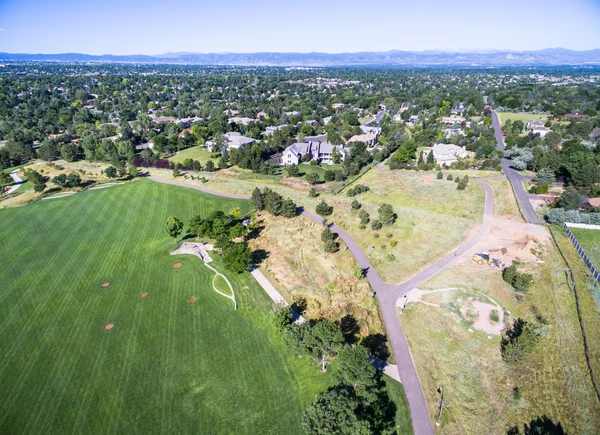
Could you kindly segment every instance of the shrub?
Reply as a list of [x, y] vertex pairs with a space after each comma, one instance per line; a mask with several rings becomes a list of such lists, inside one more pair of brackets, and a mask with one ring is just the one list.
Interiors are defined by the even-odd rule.
[[45, 183], [37, 183], [35, 184], [34, 185], [34, 191], [38, 193], [40, 193], [44, 191], [46, 187], [47, 187]]
[[352, 204], [351, 205], [351, 209], [353, 210], [357, 210], [361, 208], [362, 206], [357, 200], [353, 200]]
[[319, 177], [318, 174], [314, 173], [310, 173], [306, 175], [306, 180], [309, 184], [313, 185], [317, 183], [319, 181]]
[[490, 320], [494, 322], [498, 322], [499, 320], [499, 312], [496, 310], [492, 310], [490, 314]]
[[394, 254], [389, 254], [386, 256], [387, 260], [391, 262], [396, 260], [396, 258]]
[[508, 330], [502, 338], [501, 345], [501, 354], [504, 361], [513, 364], [520, 362], [532, 351], [539, 340], [539, 335], [531, 325], [521, 319], [515, 319], [512, 328]]
[[383, 204], [378, 208], [378, 212], [379, 220], [382, 222], [387, 225], [393, 224], [397, 218], [397, 216], [394, 211], [393, 207], [389, 204]]
[[452, 181], [453, 179], [453, 178], [452, 174], [449, 174], [446, 179]]
[[369, 223], [370, 219], [370, 215], [364, 210], [360, 210], [358, 214], [358, 216], [360, 219], [360, 221], [361, 225], [365, 225]]
[[338, 251], [339, 249], [339, 244], [337, 241], [333, 240], [329, 240], [325, 242], [324, 250], [328, 253], [334, 253]]
[[534, 280], [531, 274], [522, 273], [518, 272], [517, 265], [513, 263], [512, 265], [504, 269], [502, 273], [503, 280], [513, 287], [516, 291], [524, 293], [527, 292], [533, 284]]
[[317, 206], [316, 209], [316, 213], [322, 217], [326, 217], [331, 215], [333, 212], [333, 206], [329, 206], [325, 201], [321, 201]]
[[356, 196], [360, 194], [370, 190], [369, 186], [359, 184], [352, 188], [348, 189], [347, 194], [347, 196], [352, 197]]
[[466, 182], [464, 178], [463, 180], [460, 181], [457, 186], [457, 190], [465, 190], [467, 185], [467, 180]]
[[311, 188], [309, 192], [309, 197], [314, 198], [318, 197], [318, 193], [316, 189], [315, 188]]
[[438, 181], [439, 180], [443, 179], [443, 174], [440, 170], [440, 172], [438, 172], [437, 177]]
[[373, 222], [372, 220], [371, 226], [372, 230], [377, 231], [381, 230], [382, 226], [382, 223], [378, 220], [374, 220]]
[[326, 227], [321, 233], [321, 239], [324, 243], [325, 242], [332, 240], [335, 240], [336, 236], [336, 234], [329, 229], [331, 228]]
[[331, 170], [326, 170], [326, 171], [324, 174], [324, 180], [329, 182], [335, 180], [335, 172]]
[[398, 242], [396, 240], [392, 240], [391, 242], [390, 240], [390, 245], [391, 247], [395, 247], [396, 246]]
[[459, 183], [460, 181], [460, 177], [457, 176], [454, 180], [455, 183]]
[[549, 189], [549, 185], [547, 184], [540, 184], [535, 186], [535, 193], [539, 195], [539, 194], [543, 194], [548, 193]]

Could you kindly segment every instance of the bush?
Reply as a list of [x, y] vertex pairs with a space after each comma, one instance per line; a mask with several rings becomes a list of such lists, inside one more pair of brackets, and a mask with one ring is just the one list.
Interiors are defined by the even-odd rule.
[[397, 218], [397, 214], [395, 214], [393, 207], [389, 204], [382, 204], [378, 209], [379, 220], [385, 224], [390, 225], [394, 223]]
[[549, 185], [547, 184], [539, 184], [535, 186], [535, 194], [543, 194], [548, 193], [549, 189]]
[[349, 189], [347, 192], [347, 196], [352, 197], [356, 196], [362, 193], [369, 191], [370, 189], [368, 186], [359, 184], [354, 187]]
[[306, 175], [306, 180], [309, 184], [313, 185], [317, 183], [319, 181], [319, 177], [318, 174], [314, 173], [310, 173]]
[[316, 189], [315, 188], [311, 188], [309, 192], [309, 196], [310, 198], [314, 198], [318, 197], [318, 193]]
[[372, 230], [377, 231], [381, 230], [382, 226], [382, 223], [378, 220], [374, 220], [371, 224], [371, 226]]
[[390, 240], [390, 245], [391, 247], [395, 247], [396, 246], [398, 242], [396, 240], [392, 240], [391, 242]]
[[324, 180], [330, 182], [335, 180], [335, 172], [331, 170], [326, 170], [324, 174]]
[[360, 203], [356, 200], [353, 200], [352, 204], [351, 205], [351, 209], [353, 210], [357, 210], [361, 208], [362, 207]]
[[43, 183], [37, 183], [35, 184], [34, 185], [34, 191], [38, 193], [43, 192], [47, 186]]
[[440, 172], [438, 172], [437, 177], [438, 181], [439, 180], [443, 179], [443, 174], [440, 170]]
[[457, 186], [457, 190], [465, 190], [467, 186], [467, 180], [466, 182], [464, 178], [462, 181], [461, 179]]
[[556, 208], [551, 210], [546, 216], [547, 221], [552, 224], [565, 223], [563, 222], [576, 223], [591, 224], [596, 225], [600, 225], [600, 213], [580, 213], [576, 210], [572, 210], [566, 211], [561, 208]]
[[531, 274], [522, 273], [518, 272], [517, 265], [513, 263], [512, 265], [504, 269], [502, 273], [503, 280], [513, 287], [516, 291], [524, 293], [527, 292], [533, 284], [534, 280]]
[[366, 225], [369, 223], [370, 219], [370, 215], [364, 210], [360, 210], [358, 214], [358, 216], [360, 219], [361, 226], [362, 225]]
[[455, 183], [459, 183], [460, 181], [460, 177], [457, 176], [454, 180]]
[[328, 253], [334, 253], [338, 251], [339, 249], [339, 244], [337, 241], [333, 240], [329, 240], [325, 242], [324, 250]]
[[446, 179], [452, 181], [453, 179], [453, 178], [452, 174], [449, 174]]
[[326, 217], [330, 216], [333, 212], [333, 206], [329, 206], [325, 201], [321, 201], [317, 206], [316, 209], [316, 213], [322, 217]]
[[336, 236], [336, 234], [329, 229], [331, 228], [326, 227], [321, 233], [321, 239], [323, 242], [327, 242], [331, 240], [335, 240]]
[[559, 207], [564, 208], [566, 210], [578, 210], [580, 206], [583, 199], [579, 191], [574, 188], [570, 186], [565, 190], [560, 197]]
[[490, 320], [494, 322], [498, 322], [499, 320], [499, 312], [496, 310], [492, 310], [490, 314]]
[[532, 351], [539, 340], [539, 335], [531, 325], [521, 319], [515, 319], [512, 328], [508, 330], [502, 338], [501, 345], [501, 354], [504, 361], [510, 363], [517, 363], [521, 361]]

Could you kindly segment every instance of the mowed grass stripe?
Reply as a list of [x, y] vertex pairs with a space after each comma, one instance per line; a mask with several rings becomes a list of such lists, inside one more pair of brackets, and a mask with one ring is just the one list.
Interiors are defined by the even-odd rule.
[[[46, 291], [42, 295], [42, 299], [37, 301], [33, 316], [28, 316], [26, 323], [18, 325], [21, 327], [18, 333], [19, 340], [16, 341], [14, 346], [5, 354], [9, 355], [16, 351], [21, 341], [21, 336], [30, 335], [31, 325], [36, 323], [50, 299], [54, 296], [55, 286], [57, 279], [62, 273], [58, 273], [49, 286], [45, 286]], [[2, 328], [0, 328], [0, 336], [6, 335], [5, 327], [11, 324], [10, 321], [23, 307], [25, 303], [29, 302], [29, 295], [43, 279], [42, 275], [38, 275], [38, 279], [33, 282], [25, 293], [20, 299], [18, 304], [11, 311]], [[67, 245], [62, 245], [55, 251], [53, 256], [49, 259], [52, 263], [57, 257], [61, 257], [70, 249]], [[34, 359], [30, 357], [25, 356], [27, 362], [21, 376], [26, 376], [28, 368], [34, 363]], [[18, 381], [14, 386], [14, 390], [20, 388]], [[78, 225], [83, 225], [81, 220]], [[44, 334], [48, 331], [44, 330]], [[9, 394], [13, 392], [11, 390]]]
[[[118, 289], [112, 288], [102, 289], [98, 284], [98, 291], [105, 292], [116, 293], [116, 295], [123, 295], [124, 292], [118, 292]], [[81, 268], [80, 266], [79, 271], [77, 277], [76, 282], [81, 282], [82, 275], [93, 268], [87, 267]], [[47, 415], [53, 415], [57, 407], [60, 406], [60, 400], [52, 400], [53, 408], [47, 412]], [[94, 246], [95, 248], [98, 244], [98, 242], [108, 236], [108, 231], [104, 231], [102, 234], [102, 237], [98, 238]], [[68, 368], [63, 372], [65, 377], [71, 372]], [[131, 208], [130, 210], [135, 210], [137, 213], [138, 209]], [[89, 256], [88, 258], [88, 262], [93, 264], [93, 261], [89, 261]], [[42, 425], [43, 428], [45, 426], [45, 422]], [[78, 255], [77, 258], [83, 258]], [[136, 203], [132, 203], [132, 207], [135, 204]], [[83, 347], [83, 343], [81, 343], [81, 347]], [[86, 298], [87, 300], [92, 299], [90, 298]], [[117, 300], [115, 304], [119, 303]], [[71, 361], [68, 362], [71, 363]]]
[[[72, 349], [69, 353], [70, 358], [64, 358], [54, 365], [50, 374], [44, 383], [39, 383], [38, 388], [43, 392], [50, 393], [53, 397], [48, 397], [40, 393], [42, 408], [37, 411], [37, 415], [44, 418], [39, 427], [46, 427], [46, 421], [54, 415], [52, 410], [61, 404], [61, 394], [57, 388], [44, 388], [45, 384], [61, 384], [64, 377], [70, 375], [73, 359], [77, 354], [77, 348], [82, 345], [81, 340], [77, 340], [77, 324], [73, 324], [68, 328], [63, 319], [71, 301], [75, 299], [82, 302], [91, 302], [91, 298], [82, 297], [82, 292], [75, 293], [65, 292], [65, 296], [61, 299], [56, 301], [51, 312], [54, 316], [51, 327], [46, 330], [44, 337], [61, 336], [63, 341]], [[81, 242], [71, 256], [71, 260], [67, 263], [60, 273], [56, 275], [50, 287], [59, 291], [59, 283], [65, 281], [68, 276], [81, 290], [83, 277], [94, 261], [83, 254], [88, 247]], [[80, 220], [77, 226], [72, 231], [76, 233], [87, 224], [84, 220]], [[37, 419], [31, 419], [26, 429], [29, 433], [30, 428], [37, 425]], [[99, 204], [100, 198], [94, 198], [94, 205]], [[69, 332], [66, 338], [61, 332], [63, 331]], [[72, 270], [76, 270], [74, 276]]]
[[[127, 344], [127, 350], [126, 355], [129, 356], [131, 348], [135, 346], [134, 340], [135, 336], [135, 331], [138, 324], [138, 315], [145, 309], [144, 300], [138, 295], [140, 302], [136, 305], [135, 314], [131, 326], [131, 330]], [[114, 417], [108, 426], [108, 432], [117, 431], [123, 408], [124, 397], [121, 394], [118, 399], [114, 401], [111, 413]], [[120, 379], [118, 384], [123, 388], [127, 388], [133, 364], [124, 364], [121, 372]], [[151, 219], [145, 219], [145, 224], [138, 235], [135, 246], [143, 240], [143, 236], [149, 232], [154, 224]], [[143, 254], [136, 249], [135, 252], [135, 262], [134, 267], [139, 268], [143, 268], [145, 263], [146, 257], [141, 255]], [[143, 292], [148, 283], [148, 274], [142, 274], [143, 282], [139, 283], [134, 283], [134, 288], [139, 285], [139, 293]], [[151, 203], [156, 203], [158, 200], [158, 193], [157, 184], [151, 185]], [[143, 203], [138, 197], [138, 210]], [[113, 420], [117, 426], [113, 430], [112, 427]], [[130, 297], [135, 297], [134, 293], [127, 296]]]

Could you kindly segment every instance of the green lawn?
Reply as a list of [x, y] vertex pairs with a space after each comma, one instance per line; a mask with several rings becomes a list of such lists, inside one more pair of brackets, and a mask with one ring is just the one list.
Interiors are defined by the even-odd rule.
[[[186, 221], [194, 214], [207, 214], [216, 209], [227, 210], [237, 204], [247, 213], [250, 202], [216, 198], [193, 191], [142, 180], [134, 183], [0, 211], [1, 290], [0, 295], [0, 378], [2, 382], [2, 404], [0, 408], [0, 433], [300, 433], [302, 410], [331, 383], [331, 375], [324, 375], [283, 345], [269, 322], [269, 300], [249, 274], [235, 275], [226, 272], [235, 290], [240, 309], [234, 312], [231, 302], [211, 290], [212, 272], [193, 256], [169, 256], [175, 245], [161, 227], [167, 215], [176, 215]], [[214, 268], [226, 271], [215, 254]], [[178, 271], [171, 267], [176, 261], [184, 264]], [[115, 325], [111, 331], [103, 329], [108, 322]], [[194, 304], [187, 301], [192, 295], [198, 299]], [[108, 288], [101, 288], [103, 281], [112, 283]], [[150, 293], [145, 299], [138, 296], [145, 291]]]
[[[227, 275], [234, 288], [239, 309], [235, 312], [230, 301], [212, 290], [213, 273], [194, 256], [169, 256], [175, 244], [164, 232], [162, 225], [167, 216], [176, 215], [185, 222], [195, 214], [207, 215], [214, 210], [228, 211], [237, 204], [247, 214], [251, 202], [219, 198], [188, 189], [141, 180], [123, 185], [80, 193], [69, 197], [37, 202], [29, 206], [0, 210], [0, 255], [2, 259], [0, 301], [0, 378], [2, 382], [0, 433], [302, 433], [301, 419], [303, 411], [317, 395], [333, 383], [333, 368], [325, 375], [283, 344], [270, 321], [271, 301], [249, 274], [235, 275], [227, 272], [217, 254], [212, 266]], [[390, 396], [398, 405], [397, 424], [410, 428], [408, 410], [401, 386], [388, 381]], [[184, 264], [180, 270], [171, 268], [176, 261]], [[108, 323], [115, 324], [112, 330], [104, 330]]]
[[591, 230], [576, 228], [569, 228], [578, 241], [596, 268], [600, 270], [600, 230]]
[[498, 112], [500, 119], [501, 124], [504, 125], [508, 119], [512, 120], [513, 122], [519, 120], [525, 122], [532, 120], [541, 120], [545, 122], [549, 116], [547, 115], [532, 114], [524, 112], [515, 113], [505, 112]]
[[[205, 165], [208, 160], [211, 160], [211, 153], [207, 151], [200, 146], [195, 146], [178, 152], [168, 160], [178, 163], [182, 163], [185, 159], [191, 159], [200, 161], [202, 165]], [[212, 159], [215, 164], [218, 163], [218, 159]]]
[[301, 163], [298, 167], [300, 176], [304, 176], [309, 173], [317, 173], [322, 181], [324, 179], [324, 175], [327, 170], [331, 170], [340, 169], [341, 165], [330, 164], [312, 165], [308, 163]]

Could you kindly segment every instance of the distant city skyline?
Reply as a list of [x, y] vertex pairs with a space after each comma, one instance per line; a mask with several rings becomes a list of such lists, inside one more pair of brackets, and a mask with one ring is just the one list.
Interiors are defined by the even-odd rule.
[[506, 0], [494, 8], [475, 0], [467, 0], [450, 5], [440, 0], [428, 0], [416, 3], [403, 0], [384, 0], [371, 4], [354, 0], [340, 1], [306, 0], [299, 2], [268, 0], [248, 1], [234, 0], [224, 3], [213, 1], [173, 0], [169, 2], [154, 0], [106, 1], [90, 3], [73, 0], [1, 0], [0, 5], [0, 51], [12, 53], [72, 53], [129, 55], [136, 54], [154, 55], [179, 52], [207, 53], [314, 52], [333, 53], [394, 50], [409, 51], [432, 50], [462, 52], [484, 52], [494, 50], [528, 51], [559, 47], [576, 50], [600, 49], [600, 0], [573, 0], [567, 5], [557, 0]]

